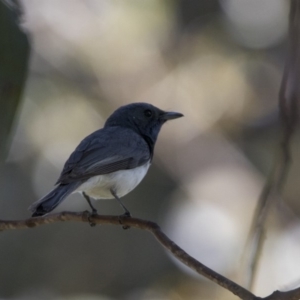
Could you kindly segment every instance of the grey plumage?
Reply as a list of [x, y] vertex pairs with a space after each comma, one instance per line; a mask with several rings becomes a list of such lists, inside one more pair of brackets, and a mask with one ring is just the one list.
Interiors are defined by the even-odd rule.
[[[31, 205], [28, 209], [33, 212], [33, 216], [38, 216], [43, 215], [51, 211], [56, 207], [70, 194], [77, 191], [84, 192], [89, 203], [91, 206], [88, 196], [98, 199], [115, 198], [120, 202], [119, 198], [126, 194], [136, 187], [145, 175], [152, 160], [155, 142], [162, 125], [168, 120], [177, 118], [182, 116], [182, 114], [170, 112], [165, 112], [149, 104], [143, 103], [135, 103], [121, 107], [117, 110], [108, 118], [103, 129], [98, 130], [86, 137], [77, 147], [66, 162], [54, 189], [41, 199]], [[128, 212], [122, 203], [123, 208]]]
[[64, 184], [79, 180], [85, 180], [93, 176], [106, 174], [121, 170], [135, 168], [144, 164], [150, 159], [150, 151], [146, 142], [136, 133], [129, 129], [118, 126], [103, 128], [86, 137], [75, 150], [65, 164], [62, 172], [56, 184]]
[[35, 216], [39, 215], [38, 211], [48, 212], [52, 211], [54, 209], [70, 194], [82, 183], [79, 182], [73, 182], [72, 184], [62, 185], [58, 185], [50, 192], [42, 198], [34, 203], [29, 207], [29, 211], [36, 212]]

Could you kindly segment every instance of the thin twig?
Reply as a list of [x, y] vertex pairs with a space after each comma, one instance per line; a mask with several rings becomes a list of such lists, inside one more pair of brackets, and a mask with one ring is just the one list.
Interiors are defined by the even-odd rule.
[[253, 219], [246, 247], [246, 251], [250, 251], [250, 273], [248, 285], [252, 291], [258, 268], [259, 260], [262, 252], [265, 236], [265, 228], [266, 218], [275, 198], [271, 196], [280, 194], [284, 186], [291, 164], [291, 142], [298, 120], [298, 101], [300, 98], [300, 88], [299, 90], [300, 74], [299, 52], [300, 50], [299, 40], [300, 34], [300, 0], [291, 0], [289, 23], [289, 44], [288, 55], [284, 70], [279, 93], [279, 110], [282, 127], [282, 134], [281, 147], [273, 165], [272, 170], [261, 193]]

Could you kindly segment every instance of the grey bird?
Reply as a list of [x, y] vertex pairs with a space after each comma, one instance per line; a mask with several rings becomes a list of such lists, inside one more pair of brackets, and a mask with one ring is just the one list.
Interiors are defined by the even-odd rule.
[[123, 208], [126, 215], [130, 216], [129, 212], [119, 198], [131, 191], [139, 184], [146, 174], [152, 161], [156, 141], [161, 128], [166, 121], [182, 117], [181, 113], [164, 111], [150, 104], [144, 103], [134, 103], [118, 108], [107, 120], [103, 128], [96, 131], [84, 138], [66, 162], [54, 189], [49, 193], [29, 207], [33, 217], [45, 215], [55, 209], [69, 194], [80, 191], [92, 209], [92, 213], [98, 213], [92, 204], [90, 198], [99, 199], [111, 199], [115, 198]]

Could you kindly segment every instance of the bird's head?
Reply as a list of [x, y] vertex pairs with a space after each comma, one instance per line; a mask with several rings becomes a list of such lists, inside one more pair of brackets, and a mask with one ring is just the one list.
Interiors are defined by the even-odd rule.
[[149, 137], [155, 142], [162, 126], [166, 121], [182, 117], [183, 114], [175, 112], [170, 112], [164, 111], [150, 104], [146, 103], [131, 103], [133, 104], [126, 105], [119, 108], [108, 118], [105, 124], [105, 127], [113, 126], [117, 126], [129, 128], [142, 135], [145, 135]]

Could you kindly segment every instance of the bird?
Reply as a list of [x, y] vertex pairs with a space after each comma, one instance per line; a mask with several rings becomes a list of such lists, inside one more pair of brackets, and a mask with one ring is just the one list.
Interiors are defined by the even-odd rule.
[[125, 105], [120, 107], [111, 114], [106, 121], [103, 128], [95, 131], [83, 139], [67, 160], [53, 190], [37, 201], [32, 204], [29, 209], [32, 213], [32, 217], [37, 217], [45, 215], [49, 213], [53, 210], [68, 196], [73, 193], [77, 192], [81, 193], [88, 203], [92, 210], [92, 214], [97, 214], [96, 208], [92, 205], [91, 198], [96, 200], [105, 199], [116, 199], [124, 210], [124, 215], [131, 216], [129, 211], [122, 202], [120, 198], [132, 191], [141, 181], [146, 174], [152, 162], [156, 140], [163, 124], [170, 120], [184, 117], [181, 113], [162, 110], [149, 103], [140, 103], [142, 102]]

